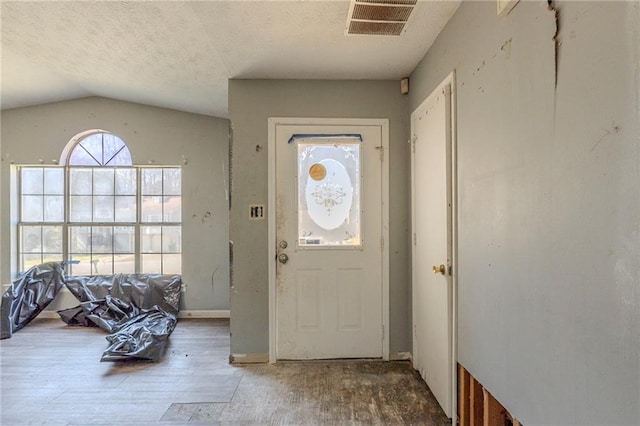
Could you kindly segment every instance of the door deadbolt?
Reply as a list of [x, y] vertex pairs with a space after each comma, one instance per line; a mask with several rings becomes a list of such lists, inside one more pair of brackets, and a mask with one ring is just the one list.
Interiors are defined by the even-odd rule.
[[278, 256], [278, 261], [283, 264], [287, 263], [287, 262], [289, 259], [288, 255], [284, 253], [283, 253], [279, 255]]
[[281, 242], [280, 240], [279, 246], [281, 249], [285, 249], [289, 246], [288, 245], [287, 241], [283, 240]]

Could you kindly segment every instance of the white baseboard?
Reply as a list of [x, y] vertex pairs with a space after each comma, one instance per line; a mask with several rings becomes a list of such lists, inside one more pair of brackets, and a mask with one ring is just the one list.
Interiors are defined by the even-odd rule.
[[181, 310], [178, 314], [178, 318], [230, 318], [230, 310]]
[[411, 361], [412, 359], [412, 354], [409, 352], [398, 352], [390, 354], [389, 360], [392, 361], [407, 360]]
[[269, 353], [250, 353], [248, 354], [231, 354], [229, 357], [229, 364], [265, 364], [269, 363]]
[[[178, 317], [179, 319], [196, 318], [230, 318], [230, 310], [183, 310], [179, 312]], [[60, 318], [56, 311], [52, 310], [43, 310], [38, 316], [38, 318], [49, 319], [58, 319]]]

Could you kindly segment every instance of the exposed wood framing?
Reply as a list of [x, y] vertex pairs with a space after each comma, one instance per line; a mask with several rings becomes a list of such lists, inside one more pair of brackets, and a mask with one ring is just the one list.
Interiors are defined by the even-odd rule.
[[505, 425], [507, 416], [506, 415], [506, 410], [502, 406], [487, 390], [483, 388], [483, 398], [484, 402], [483, 407], [483, 425], [486, 426], [501, 425]]
[[470, 375], [462, 366], [458, 364], [458, 394], [459, 426], [470, 426], [470, 400], [469, 396], [470, 392], [469, 388], [470, 384]]
[[509, 425], [518, 426], [522, 426], [520, 422], [500, 404], [491, 393], [480, 384], [462, 365], [458, 364], [458, 422], [460, 426], [505, 426]]
[[483, 423], [483, 398], [482, 387], [478, 381], [476, 381], [474, 377], [470, 375], [470, 387], [469, 385], [470, 392], [469, 396], [470, 404], [470, 426], [481, 426]]

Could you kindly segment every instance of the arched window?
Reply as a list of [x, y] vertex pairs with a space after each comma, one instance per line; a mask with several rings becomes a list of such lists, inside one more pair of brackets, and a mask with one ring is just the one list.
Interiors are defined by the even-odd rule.
[[103, 130], [92, 130], [90, 131], [81, 133], [72, 138], [63, 151], [60, 164], [79, 166], [132, 166], [132, 161], [131, 154], [125, 143], [121, 138], [114, 134]]
[[18, 166], [20, 201], [18, 250], [21, 271], [44, 261], [63, 260], [77, 261], [66, 270], [71, 275], [89, 275], [121, 273], [181, 273], [181, 168], [174, 166], [133, 166], [131, 154], [125, 142], [115, 134], [104, 130], [90, 130], [77, 135], [69, 141], [62, 153], [59, 166]]

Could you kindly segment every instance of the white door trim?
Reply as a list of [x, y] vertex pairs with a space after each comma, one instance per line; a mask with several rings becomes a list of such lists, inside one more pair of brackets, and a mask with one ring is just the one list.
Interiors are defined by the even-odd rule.
[[269, 306], [269, 363], [276, 363], [277, 328], [276, 277], [276, 148], [276, 128], [280, 125], [307, 125], [311, 126], [326, 125], [355, 125], [376, 125], [381, 127], [382, 155], [382, 234], [384, 244], [382, 254], [382, 323], [383, 329], [382, 352], [384, 361], [389, 359], [389, 163], [388, 159], [389, 145], [389, 124], [388, 119], [342, 118], [301, 118], [269, 117], [268, 122], [268, 200], [267, 207], [268, 229], [268, 246], [269, 286], [268, 290]]
[[[451, 201], [452, 205], [451, 216], [451, 242], [452, 276], [451, 323], [452, 328], [451, 333], [451, 376], [452, 380], [451, 387], [452, 392], [451, 399], [451, 412], [454, 418], [457, 414], [457, 343], [458, 339], [457, 326], [457, 293], [458, 283], [457, 279], [459, 267], [458, 262], [458, 244], [457, 182], [457, 157], [456, 76], [454, 70], [434, 89], [430, 93], [441, 90], [449, 83], [451, 90], [450, 106], [451, 144], [450, 160], [451, 180]], [[413, 170], [415, 171], [414, 156], [412, 151], [411, 160], [412, 203], [411, 210], [412, 230], [415, 229], [415, 213], [413, 201], [413, 193], [415, 186]], [[426, 107], [426, 103], [429, 99], [430, 94], [427, 94], [426, 98], [411, 114], [411, 123], [420, 112]], [[414, 272], [412, 267], [412, 312], [416, 312], [415, 297], [413, 298]], [[416, 326], [414, 317], [412, 323], [412, 336]], [[412, 243], [412, 265], [415, 265], [415, 261]], [[415, 342], [412, 353], [415, 353]]]

